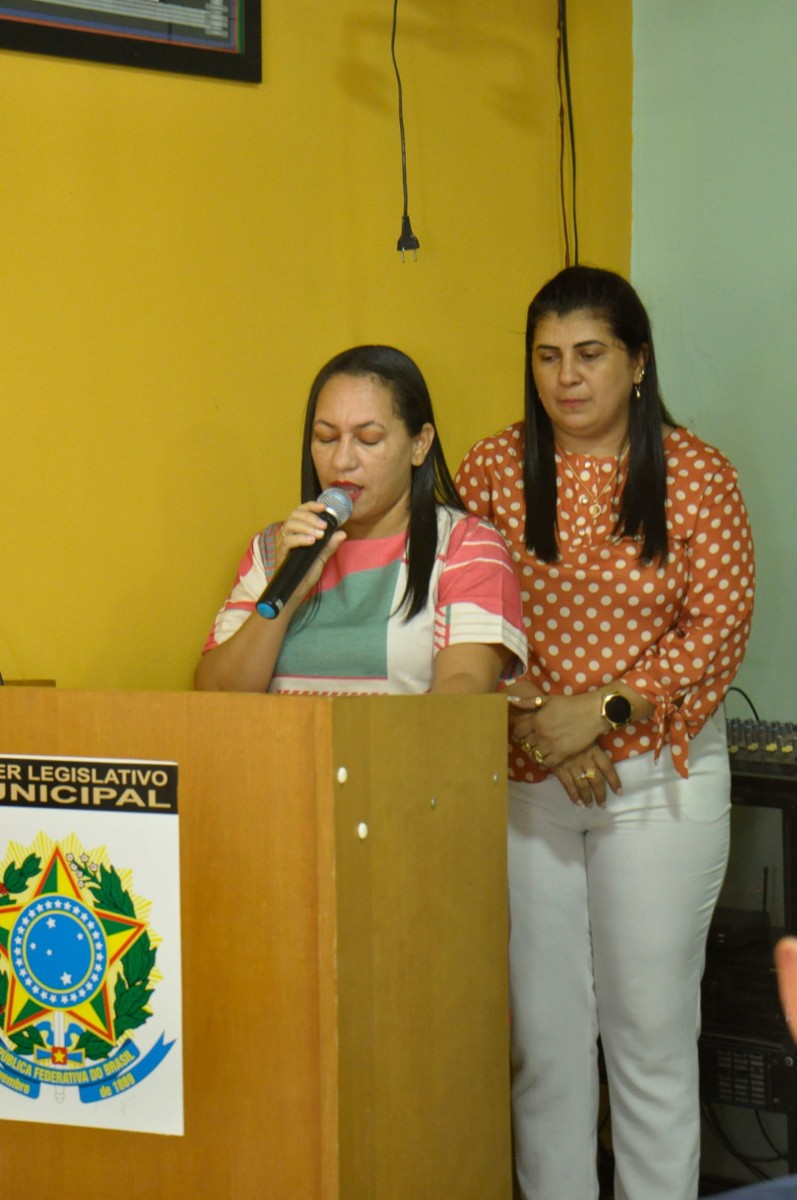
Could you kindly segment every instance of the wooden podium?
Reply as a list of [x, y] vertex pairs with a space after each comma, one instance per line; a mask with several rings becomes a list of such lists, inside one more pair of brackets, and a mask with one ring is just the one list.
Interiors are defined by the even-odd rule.
[[6, 754], [175, 760], [179, 766], [185, 1136], [174, 1137], [9, 1121], [0, 1122], [0, 1170], [5, 1190], [66, 1200], [99, 1200], [111, 1194], [141, 1200], [508, 1200], [511, 1195], [508, 1038], [506, 836], [506, 700], [494, 697], [293, 698], [212, 693], [99, 693], [0, 688], [0, 751]]

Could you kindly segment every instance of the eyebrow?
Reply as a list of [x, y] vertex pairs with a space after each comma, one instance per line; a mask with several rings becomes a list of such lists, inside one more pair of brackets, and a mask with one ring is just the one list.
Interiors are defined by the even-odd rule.
[[[604, 347], [608, 347], [608, 343], [596, 338], [594, 339], [588, 339], [574, 344], [574, 348], [579, 349], [589, 346], [596, 345]], [[538, 343], [532, 348], [536, 350], [542, 349], [547, 350], [558, 350], [561, 348], [557, 345], [551, 345], [542, 343]]]
[[[373, 427], [386, 431], [387, 427], [377, 420], [364, 421], [352, 427], [357, 430]], [[319, 418], [313, 422], [314, 427], [319, 426], [323, 426], [330, 429], [336, 429], [340, 427], [330, 421]]]

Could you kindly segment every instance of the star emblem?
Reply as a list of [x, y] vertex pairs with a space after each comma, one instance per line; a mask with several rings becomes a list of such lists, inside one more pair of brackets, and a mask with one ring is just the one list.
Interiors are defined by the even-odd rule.
[[11, 971], [6, 1008], [0, 1015], [4, 1032], [10, 1035], [52, 1013], [66, 1013], [84, 1028], [114, 1044], [113, 1010], [108, 981], [110, 970], [146, 930], [146, 922], [87, 904], [59, 847], [55, 847], [32, 896], [17, 904], [0, 908], [0, 960], [6, 960]]

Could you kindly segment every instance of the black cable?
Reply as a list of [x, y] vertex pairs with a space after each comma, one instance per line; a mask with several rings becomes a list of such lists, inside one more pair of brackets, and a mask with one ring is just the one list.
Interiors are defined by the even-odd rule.
[[723, 1128], [718, 1116], [710, 1103], [704, 1100], [700, 1106], [711, 1130], [729, 1154], [739, 1162], [756, 1178], [763, 1181], [768, 1179], [765, 1173], [761, 1171], [754, 1160], [739, 1151]]
[[737, 686], [733, 685], [727, 689], [727, 694], [734, 692], [740, 694], [749, 706], [756, 720], [760, 720], [759, 715], [750, 697], [744, 690]]
[[573, 235], [573, 263], [577, 265], [579, 261], [578, 233], [576, 199], [576, 149], [570, 73], [567, 23], [566, 0], [558, 0], [557, 80], [560, 100], [559, 118], [560, 128], [560, 191], [565, 243], [565, 265], [570, 266], [570, 243], [565, 190], [564, 168], [565, 160], [565, 114], [569, 134], [571, 177], [571, 204]]
[[559, 108], [559, 127], [560, 135], [559, 158], [559, 183], [561, 212], [565, 246], [565, 265], [570, 266], [569, 226], [566, 203], [564, 170], [565, 152], [564, 119], [564, 105], [562, 92], [560, 64], [561, 60], [560, 41], [557, 50], [558, 58], [557, 77], [560, 101]]
[[774, 1142], [762, 1119], [760, 1111], [756, 1108], [755, 1115], [760, 1131], [766, 1142], [774, 1153], [774, 1157], [767, 1159], [759, 1158], [752, 1160], [759, 1162], [768, 1162], [787, 1161], [787, 1154], [778, 1147]]
[[403, 262], [405, 251], [412, 250], [414, 258], [417, 259], [417, 251], [420, 247], [419, 241], [412, 230], [408, 209], [408, 192], [406, 154], [406, 143], [403, 110], [403, 91], [400, 74], [395, 52], [398, 0], [394, 0], [391, 39], [391, 54], [397, 82], [398, 94], [398, 110], [400, 137], [403, 196], [403, 208], [401, 232], [397, 244], [397, 249], [400, 253]]

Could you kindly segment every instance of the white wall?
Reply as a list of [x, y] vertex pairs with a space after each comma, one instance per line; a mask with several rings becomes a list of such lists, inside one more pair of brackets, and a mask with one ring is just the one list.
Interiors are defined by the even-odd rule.
[[[797, 720], [795, 586], [797, 582], [797, 532], [794, 458], [797, 453], [797, 138], [794, 127], [797, 104], [797, 4], [792, 0], [634, 0], [634, 113], [632, 277], [652, 315], [665, 397], [674, 416], [724, 451], [737, 466], [756, 536], [759, 582], [754, 629], [746, 661], [736, 682], [750, 694], [762, 718]], [[749, 715], [738, 696], [727, 706], [730, 715]]]

